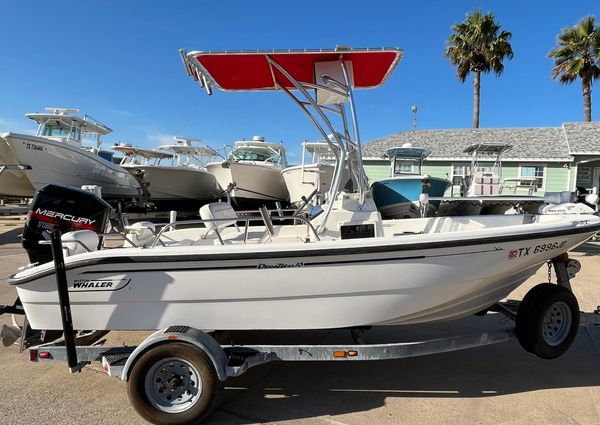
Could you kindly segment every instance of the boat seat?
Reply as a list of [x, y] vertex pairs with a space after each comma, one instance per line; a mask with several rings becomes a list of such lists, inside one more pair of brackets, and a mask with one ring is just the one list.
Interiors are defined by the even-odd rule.
[[135, 223], [131, 225], [125, 226], [128, 236], [132, 243], [126, 240], [123, 246], [126, 247], [137, 246], [135, 247], [145, 246], [149, 244], [154, 241], [156, 234], [156, 228], [155, 224], [149, 221], [141, 221]]
[[63, 255], [66, 257], [83, 253], [94, 251], [98, 250], [99, 241], [99, 237], [97, 233], [91, 230], [78, 230], [64, 233], [61, 238], [63, 249]]
[[199, 209], [199, 214], [207, 230], [206, 236], [213, 230], [219, 239], [220, 244], [224, 244], [224, 243], [219, 231], [224, 228], [236, 224], [239, 219], [237, 214], [230, 204], [224, 202], [208, 203]]

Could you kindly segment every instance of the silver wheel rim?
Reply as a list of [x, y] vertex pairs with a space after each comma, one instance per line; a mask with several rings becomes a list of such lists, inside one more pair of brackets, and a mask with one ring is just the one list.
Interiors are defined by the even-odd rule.
[[177, 413], [185, 411], [191, 408], [199, 399], [202, 392], [202, 382], [197, 368], [186, 360], [176, 357], [172, 357], [163, 359], [152, 366], [146, 375], [145, 382], [145, 391], [149, 401], [154, 407], [161, 411], [168, 413]]
[[551, 307], [545, 312], [542, 328], [543, 338], [546, 343], [551, 346], [557, 346], [564, 342], [569, 334], [572, 326], [572, 315], [571, 310], [567, 304], [561, 300], [549, 306]]

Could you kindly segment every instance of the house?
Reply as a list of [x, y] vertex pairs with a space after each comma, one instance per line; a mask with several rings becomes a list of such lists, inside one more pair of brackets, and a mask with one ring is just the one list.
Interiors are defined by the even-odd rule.
[[367, 143], [363, 147], [363, 159], [367, 176], [373, 181], [389, 177], [390, 168], [389, 163], [383, 156], [388, 149], [410, 143], [414, 146], [427, 148], [431, 153], [424, 162], [423, 173], [456, 181], [455, 177], [464, 176], [471, 164], [471, 156], [463, 151], [472, 144], [487, 143], [508, 144], [513, 147], [502, 155], [502, 178], [514, 180], [527, 177], [536, 179], [534, 195], [542, 196], [546, 192], [574, 191], [576, 187], [582, 187], [597, 194], [600, 187], [600, 121], [589, 123], [564, 123], [561, 127], [474, 129], [427, 130], [411, 130], [398, 133]]

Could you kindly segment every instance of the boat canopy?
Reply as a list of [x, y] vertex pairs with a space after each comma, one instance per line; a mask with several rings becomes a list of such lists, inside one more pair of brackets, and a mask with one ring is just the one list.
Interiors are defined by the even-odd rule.
[[[180, 53], [186, 72], [211, 95], [213, 86], [225, 91], [281, 91], [291, 98], [309, 118], [330, 147], [335, 159], [334, 174], [328, 197], [332, 202], [327, 203], [317, 232], [323, 232], [327, 229], [325, 224], [333, 207], [333, 201], [343, 191], [357, 194], [356, 201], [360, 209], [365, 205], [369, 184], [364, 168], [357, 116], [353, 96], [353, 90], [379, 87], [388, 79], [404, 53], [399, 48], [377, 48], [355, 49], [345, 46], [338, 46], [334, 49], [295, 50], [211, 51], [195, 51], [188, 53], [181, 48]], [[341, 188], [342, 177], [347, 172], [352, 182]]]
[[430, 152], [424, 148], [416, 147], [393, 147], [386, 152], [385, 157], [390, 158], [401, 158], [421, 160], [429, 156]]
[[40, 125], [51, 127], [77, 128], [81, 130], [81, 132], [90, 134], [105, 135], [111, 133], [112, 129], [85, 114], [83, 117], [71, 115], [72, 112], [78, 112], [78, 109], [52, 108], [45, 108], [47, 112], [45, 113], [29, 113], [24, 116], [35, 121]]
[[303, 142], [303, 146], [306, 152], [319, 155], [333, 155], [331, 148], [328, 143], [324, 141], [311, 142]]
[[475, 153], [487, 155], [498, 155], [513, 148], [512, 145], [500, 143], [480, 143], [478, 144], [474, 144], [469, 146], [462, 151], [465, 153], [471, 154]]
[[194, 51], [187, 53], [180, 51], [189, 75], [202, 83], [207, 83], [202, 79], [207, 79], [216, 87], [225, 91], [279, 90], [283, 87], [290, 89], [297, 89], [292, 81], [273, 67], [269, 59], [273, 60], [285, 69], [293, 79], [304, 83], [321, 84], [321, 81], [315, 81], [315, 66], [320, 63], [343, 60], [352, 64], [353, 89], [375, 88], [383, 84], [394, 69], [402, 55], [402, 50], [395, 48], [378, 48], [354, 49], [339, 47], [335, 49], [299, 50], [203, 51]]
[[154, 158], [164, 159], [173, 157], [173, 155], [169, 153], [163, 152], [153, 149], [143, 148], [139, 147], [135, 147], [129, 144], [117, 144], [112, 147], [113, 150], [123, 153], [126, 156], [139, 156], [147, 159]]

